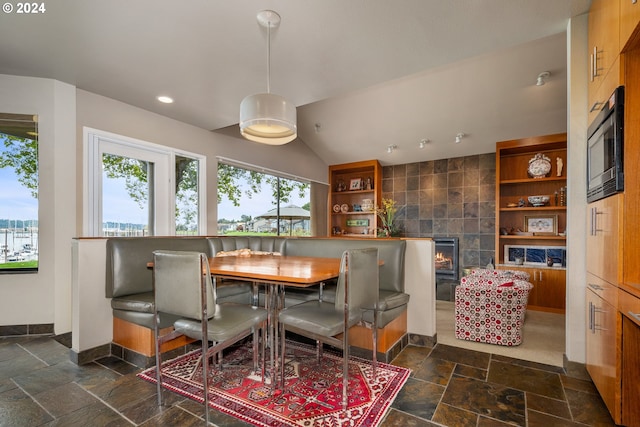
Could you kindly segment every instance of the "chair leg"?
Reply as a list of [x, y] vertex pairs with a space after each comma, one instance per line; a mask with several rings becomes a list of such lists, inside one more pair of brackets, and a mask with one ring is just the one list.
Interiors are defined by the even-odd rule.
[[377, 308], [374, 312], [374, 322], [372, 326], [373, 353], [372, 356], [372, 379], [376, 380], [375, 379], [377, 374], [377, 351], [378, 345], [377, 341], [378, 327], [378, 312]]
[[208, 403], [209, 399], [208, 392], [208, 372], [209, 368], [208, 345], [208, 341], [203, 333], [202, 346], [202, 361], [203, 371], [202, 375], [203, 387], [204, 401], [205, 419], [207, 426], [209, 423], [209, 416]]
[[342, 400], [343, 408], [346, 412], [348, 404], [348, 397], [347, 393], [348, 379], [349, 357], [348, 329], [345, 328], [343, 344], [343, 381]]
[[157, 390], [157, 394], [158, 406], [163, 406], [162, 386], [161, 363], [160, 341], [159, 332], [159, 326], [158, 324], [159, 320], [156, 312], [154, 325], [155, 347], [156, 370]]
[[[279, 331], [278, 332], [280, 336], [281, 344], [281, 349], [280, 370], [280, 388], [284, 391], [285, 381], [285, 363], [286, 349], [285, 328], [283, 323], [279, 323], [278, 327]], [[273, 386], [275, 380], [276, 379], [272, 378], [272, 390]]]
[[266, 322], [265, 322], [260, 325], [261, 336], [261, 341], [260, 346], [261, 344], [261, 374], [262, 382], [264, 385], [265, 379], [265, 370], [266, 362], [265, 358], [266, 354]]

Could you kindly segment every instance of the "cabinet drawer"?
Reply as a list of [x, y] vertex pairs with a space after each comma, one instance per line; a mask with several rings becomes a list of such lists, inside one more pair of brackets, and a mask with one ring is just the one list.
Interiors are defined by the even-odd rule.
[[618, 295], [618, 310], [625, 316], [631, 320], [638, 325], [640, 325], [640, 298], [633, 295], [623, 290], [619, 290]]
[[615, 307], [617, 306], [618, 296], [618, 288], [602, 279], [590, 273], [587, 273], [587, 288], [593, 292], [601, 298], [610, 304]]

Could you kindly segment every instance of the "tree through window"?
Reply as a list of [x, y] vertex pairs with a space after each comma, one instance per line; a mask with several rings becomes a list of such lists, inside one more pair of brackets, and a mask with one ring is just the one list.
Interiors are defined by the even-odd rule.
[[218, 234], [260, 234], [310, 236], [310, 223], [311, 219], [310, 206], [310, 183], [245, 168], [225, 163], [218, 162]]
[[37, 271], [38, 266], [38, 137], [37, 116], [29, 114], [0, 113], [0, 189], [0, 259], [0, 272]]

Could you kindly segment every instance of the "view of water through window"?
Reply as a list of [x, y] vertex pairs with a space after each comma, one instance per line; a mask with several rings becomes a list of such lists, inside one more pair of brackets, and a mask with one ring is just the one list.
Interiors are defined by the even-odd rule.
[[37, 115], [0, 113], [0, 189], [0, 258], [0, 271], [17, 270], [38, 270], [38, 171]]

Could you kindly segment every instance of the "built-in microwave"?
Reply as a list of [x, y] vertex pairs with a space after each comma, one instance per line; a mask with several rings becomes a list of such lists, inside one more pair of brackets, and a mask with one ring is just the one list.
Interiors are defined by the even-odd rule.
[[613, 93], [605, 104], [600, 112], [588, 129], [587, 174], [587, 202], [599, 200], [624, 190], [624, 163], [623, 159], [624, 141], [624, 86], [619, 86]]

